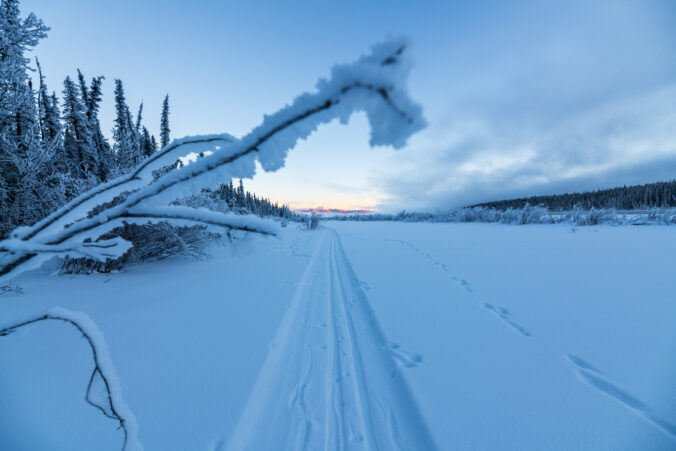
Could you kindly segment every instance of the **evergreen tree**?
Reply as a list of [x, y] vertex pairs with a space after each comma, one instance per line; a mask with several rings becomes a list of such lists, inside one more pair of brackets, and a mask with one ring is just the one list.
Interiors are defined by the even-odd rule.
[[151, 138], [150, 134], [147, 128], [144, 125], [142, 133], [142, 152], [145, 157], [151, 156], [155, 152], [153, 138]]
[[[98, 157], [99, 165], [97, 173], [98, 177], [102, 181], [109, 179], [114, 168], [114, 156], [110, 145], [102, 132], [100, 122], [98, 115], [102, 98], [102, 83], [105, 77], [101, 76], [92, 78], [88, 94], [86, 104], [86, 112], [89, 124], [92, 131], [93, 144]], [[86, 90], [86, 84], [83, 89]]]
[[[52, 124], [51, 129], [56, 133], [56, 140], [52, 140], [52, 144], [54, 151], [53, 163], [56, 170], [63, 174], [69, 173], [69, 160], [64, 147], [64, 137], [62, 132], [61, 134], [61, 120], [58, 100], [55, 92], [53, 92], [50, 98], [49, 105], [51, 114], [46, 122]], [[50, 146], [47, 141], [44, 146]]]
[[84, 77], [82, 73], [78, 67], [77, 71], [82, 101], [87, 111], [90, 104], [88, 88]]
[[135, 130], [136, 128], [137, 132], [142, 133], [142, 122], [143, 106], [143, 102], [141, 102], [139, 107], [137, 116]]
[[37, 45], [40, 39], [44, 38], [49, 29], [32, 13], [25, 19], [20, 18], [19, 4], [18, 0], [1, 0], [0, 5], [0, 136], [4, 138], [3, 152], [10, 152], [15, 151], [7, 147], [13, 147], [26, 150], [24, 135], [28, 134], [35, 119], [34, 112], [34, 98], [28, 75], [29, 65], [29, 59], [25, 57], [24, 53]]
[[65, 133], [64, 146], [71, 164], [71, 168], [74, 177], [83, 179], [96, 174], [99, 168], [99, 164], [98, 155], [93, 145], [92, 132], [85, 110], [85, 106], [78, 93], [78, 89], [69, 76], [64, 82], [63, 117], [66, 129]]
[[128, 107], [126, 111], [127, 122], [127, 126], [130, 131], [132, 141], [133, 151], [133, 161], [131, 161], [131, 167], [134, 167], [142, 159], [141, 154], [141, 148], [140, 135], [134, 124], [133, 118]]
[[46, 145], [55, 144], [59, 147], [61, 146], [54, 142], [60, 137], [60, 128], [61, 130], [60, 116], [56, 100], [55, 93], [51, 98], [48, 93], [43, 74], [39, 62], [36, 57], [36, 63], [38, 70], [39, 77], [38, 102], [38, 116], [41, 132], [42, 141]]
[[114, 121], [113, 138], [115, 142], [114, 147], [114, 151], [117, 162], [117, 166], [120, 171], [125, 172], [132, 168], [140, 159], [140, 153], [138, 147], [138, 142], [135, 138], [129, 109], [126, 103], [122, 81], [115, 78], [115, 103], [116, 117]]
[[167, 93], [164, 100], [161, 118], [161, 131], [160, 136], [161, 144], [161, 148], [163, 148], [169, 143], [170, 139], [169, 114], [169, 97]]
[[[18, 1], [3, 0], [0, 4], [0, 162], [0, 178], [3, 191], [0, 200], [0, 216], [4, 226], [8, 224], [12, 206], [16, 204], [22, 178], [25, 174], [20, 169], [21, 162], [27, 158], [28, 144], [32, 142], [34, 137], [30, 134], [34, 118], [28, 116], [34, 108], [33, 93], [28, 81], [28, 61], [24, 56], [24, 50], [37, 44], [38, 39], [44, 36], [44, 32], [40, 33], [39, 28], [35, 25], [35, 33], [31, 36], [31, 18], [36, 21], [34, 15], [24, 20], [19, 19]], [[0, 230], [0, 235], [4, 235], [8, 226]]]
[[236, 197], [237, 195], [237, 206], [243, 208], [245, 207], [245, 193], [242, 179], [239, 180], [239, 185], [238, 187]]

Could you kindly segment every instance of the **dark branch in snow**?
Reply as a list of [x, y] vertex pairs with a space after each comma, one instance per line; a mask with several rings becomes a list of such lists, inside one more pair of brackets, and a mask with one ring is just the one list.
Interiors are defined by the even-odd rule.
[[[128, 420], [120, 415], [113, 399], [113, 395], [109, 378], [102, 369], [100, 362], [99, 351], [96, 346], [95, 341], [85, 330], [85, 328], [73, 319], [63, 316], [51, 314], [47, 314], [28, 320], [0, 329], [0, 337], [4, 337], [9, 335], [24, 327], [37, 323], [50, 320], [63, 322], [69, 324], [77, 329], [87, 341], [93, 356], [94, 366], [87, 388], [85, 396], [86, 402], [101, 411], [106, 417], [116, 421], [119, 425], [119, 429], [122, 429], [124, 435], [122, 449], [124, 451], [127, 447], [129, 437]], [[103, 383], [106, 391], [106, 406], [99, 405], [91, 399], [91, 393], [93, 385], [97, 375]]]
[[19, 294], [23, 293], [23, 289], [20, 286], [12, 284], [10, 284], [6, 285], [0, 286], [0, 295], [6, 294], [9, 293], [14, 293]]

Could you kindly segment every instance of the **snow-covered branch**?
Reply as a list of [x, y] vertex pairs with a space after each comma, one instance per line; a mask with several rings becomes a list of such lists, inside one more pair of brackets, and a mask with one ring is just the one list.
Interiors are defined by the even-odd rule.
[[47, 313], [0, 329], [0, 337], [5, 337], [25, 327], [45, 321], [57, 321], [69, 324], [78, 330], [86, 340], [91, 350], [94, 363], [94, 368], [89, 380], [85, 395], [86, 402], [100, 410], [103, 415], [117, 422], [124, 433], [122, 450], [143, 450], [142, 446], [138, 440], [138, 427], [135, 417], [124, 402], [121, 395], [121, 388], [113, 367], [105, 341], [101, 332], [92, 320], [84, 313], [74, 312], [61, 308], [54, 308]]
[[231, 230], [238, 230], [263, 234], [266, 235], [276, 235], [278, 232], [278, 226], [276, 222], [261, 219], [260, 217], [253, 215], [243, 215], [219, 213], [205, 208], [195, 208], [175, 206], [169, 207], [157, 207], [153, 208], [135, 207], [131, 209], [122, 218], [129, 219], [140, 220], [146, 222], [171, 221], [173, 222], [182, 221], [216, 227], [217, 229], [224, 228]]
[[[231, 179], [254, 177], [256, 159], [266, 171], [276, 171], [284, 165], [287, 153], [301, 139], [307, 138], [319, 125], [337, 119], [346, 124], [353, 111], [364, 111], [367, 115], [371, 129], [370, 145], [391, 145], [396, 148], [404, 146], [411, 135], [426, 126], [421, 108], [408, 97], [405, 84], [411, 63], [408, 53], [409, 43], [404, 39], [395, 39], [375, 46], [370, 54], [353, 63], [334, 67], [330, 79], [318, 81], [316, 93], [305, 93], [296, 98], [292, 104], [265, 118], [262, 123], [240, 140], [212, 149], [212, 153], [181, 169], [169, 172], [151, 181], [149, 177], [150, 168], [157, 169], [162, 165], [153, 163], [161, 159], [165, 164], [168, 160], [166, 148], [163, 158], [158, 157], [150, 163], [144, 162], [128, 176], [95, 189], [32, 228], [19, 231], [14, 237], [23, 240], [33, 240], [46, 245], [58, 245], [87, 239], [94, 240], [118, 225], [119, 221], [168, 204], [175, 199]], [[34, 252], [24, 252], [0, 261], [0, 280], [10, 277], [37, 263], [30, 261], [42, 254]], [[113, 193], [128, 191], [133, 188], [137, 189], [120, 203], [106, 208], [91, 217], [72, 222], [85, 216], [86, 210], [110, 200]]]
[[33, 226], [18, 228], [12, 233], [12, 237], [25, 240], [55, 232], [84, 216], [95, 207], [104, 204], [124, 192], [133, 191], [153, 181], [153, 172], [174, 163], [181, 157], [193, 152], [198, 154], [204, 152], [218, 150], [222, 147], [236, 142], [236, 138], [226, 134], [219, 135], [209, 135], [185, 137], [174, 141], [139, 164], [134, 170], [111, 181], [103, 183], [80, 195]]
[[49, 245], [16, 239], [11, 239], [0, 242], [0, 252], [17, 253], [15, 252], [36, 253], [49, 253], [67, 255], [73, 258], [82, 257], [86, 257], [100, 261], [104, 261], [109, 258], [116, 258], [122, 256], [131, 247], [131, 243], [121, 238], [117, 237], [112, 239], [90, 242], [74, 243], [70, 245]]

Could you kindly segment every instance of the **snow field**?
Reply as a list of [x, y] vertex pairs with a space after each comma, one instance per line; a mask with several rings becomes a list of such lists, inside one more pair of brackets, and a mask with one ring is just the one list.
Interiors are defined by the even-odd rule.
[[[327, 223], [324, 230], [308, 232], [286, 227], [278, 238], [240, 235], [233, 245], [213, 248], [213, 258], [202, 261], [168, 261], [133, 267], [120, 274], [52, 278], [43, 269], [17, 278], [25, 294], [8, 293], [0, 297], [1, 327], [59, 306], [86, 313], [102, 332], [126, 404], [138, 421], [138, 439], [147, 450], [223, 449], [574, 449], [603, 450], [632, 449], [669, 450], [676, 446], [675, 336], [676, 308], [670, 262], [676, 247], [670, 227], [602, 227], [578, 229], [557, 225], [350, 223]], [[0, 338], [0, 400], [0, 436], [7, 449], [120, 449], [123, 437], [116, 424], [83, 400], [92, 368], [91, 353], [75, 331], [55, 324], [46, 324]]]

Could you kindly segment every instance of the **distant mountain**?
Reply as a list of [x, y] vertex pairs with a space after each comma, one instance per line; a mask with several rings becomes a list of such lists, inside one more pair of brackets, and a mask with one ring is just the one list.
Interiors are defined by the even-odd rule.
[[629, 210], [659, 207], [676, 207], [676, 179], [668, 182], [659, 182], [642, 185], [626, 186], [616, 188], [578, 193], [568, 193], [556, 195], [536, 196], [489, 202], [473, 205], [469, 207], [491, 207], [499, 210], [514, 209], [522, 209], [526, 203], [537, 206], [542, 205], [553, 211], [571, 210], [577, 205], [586, 209], [597, 208], [613, 208], [621, 210]]
[[317, 208], [299, 209], [294, 210], [297, 212], [311, 213], [313, 212], [319, 214], [368, 214], [375, 213], [375, 210], [361, 209], [355, 210], [333, 209], [328, 209], [321, 207]]

